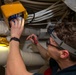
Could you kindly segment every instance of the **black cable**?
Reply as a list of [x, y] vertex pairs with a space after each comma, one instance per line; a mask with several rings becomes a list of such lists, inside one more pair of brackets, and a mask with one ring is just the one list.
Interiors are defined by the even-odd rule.
[[32, 23], [35, 18], [35, 14], [33, 10], [31, 8], [30, 10], [32, 11], [33, 15], [33, 17], [29, 23], [27, 23], [28, 25]]
[[35, 17], [35, 13], [34, 12], [33, 17], [29, 23], [33, 23], [31, 22], [33, 21]]

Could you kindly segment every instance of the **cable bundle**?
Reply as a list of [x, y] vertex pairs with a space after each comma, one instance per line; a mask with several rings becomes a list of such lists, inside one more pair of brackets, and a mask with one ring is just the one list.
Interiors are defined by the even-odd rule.
[[[66, 12], [68, 10], [68, 7], [61, 0], [47, 0], [47, 1], [46, 0], [36, 0], [34, 1], [34, 0], [31, 1], [31, 0], [20, 0], [22, 2], [26, 3], [24, 5], [25, 7], [29, 7], [30, 12], [31, 10], [35, 12], [32, 12], [29, 15], [27, 19], [27, 23], [30, 23], [31, 22], [31, 25], [46, 25], [47, 24], [47, 21], [48, 19], [51, 19], [55, 17], [62, 17]], [[36, 12], [37, 9], [39, 9], [40, 11], [38, 11]], [[35, 9], [36, 8], [36, 10]], [[45, 8], [45, 9], [44, 9]], [[41, 10], [42, 9], [42, 10]], [[32, 22], [31, 22], [32, 21]]]

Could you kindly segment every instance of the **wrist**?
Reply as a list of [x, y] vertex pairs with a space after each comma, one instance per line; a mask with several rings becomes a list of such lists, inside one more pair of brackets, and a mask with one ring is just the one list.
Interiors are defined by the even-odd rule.
[[16, 37], [11, 37], [10, 42], [12, 41], [16, 41], [20, 43], [20, 39]]
[[21, 38], [17, 35], [11, 35], [11, 39], [13, 37], [19, 38], [17, 39]]
[[41, 45], [40, 44], [39, 41], [36, 45], [37, 46]]
[[37, 45], [38, 44], [38, 40], [34, 40], [34, 44]]

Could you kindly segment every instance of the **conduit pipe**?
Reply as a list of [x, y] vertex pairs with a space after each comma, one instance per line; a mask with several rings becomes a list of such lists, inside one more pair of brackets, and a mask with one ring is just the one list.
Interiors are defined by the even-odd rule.
[[23, 31], [22, 35], [27, 36], [31, 34], [34, 34], [39, 35], [40, 33], [40, 29], [34, 28], [25, 28]]
[[[25, 64], [28, 66], [40, 66], [45, 64], [45, 60], [40, 56], [40, 54], [33, 53], [29, 52], [25, 52], [21, 50], [20, 51]], [[9, 51], [9, 45], [8, 47], [4, 46], [5, 47], [1, 46], [0, 47], [0, 65], [1, 65], [5, 66], [6, 64]]]
[[0, 21], [0, 35], [9, 35], [10, 32], [9, 31], [8, 27], [4, 21]]
[[[0, 35], [5, 35], [6, 36], [10, 35], [10, 31], [9, 31], [8, 27], [4, 21], [0, 21]], [[37, 28], [33, 29], [35, 28], [25, 28], [22, 34], [22, 35], [27, 36], [33, 33], [37, 35], [41, 34], [40, 33], [40, 29], [35, 29]]]

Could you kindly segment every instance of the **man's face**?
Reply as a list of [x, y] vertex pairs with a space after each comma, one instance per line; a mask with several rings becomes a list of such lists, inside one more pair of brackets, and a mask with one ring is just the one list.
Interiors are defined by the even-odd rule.
[[55, 59], [58, 57], [59, 57], [59, 51], [61, 50], [58, 50], [59, 48], [56, 42], [50, 37], [47, 43], [48, 49], [47, 47], [48, 51], [47, 54], [51, 57]]

